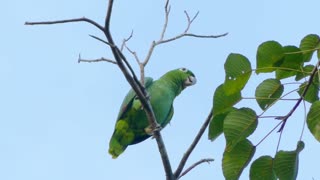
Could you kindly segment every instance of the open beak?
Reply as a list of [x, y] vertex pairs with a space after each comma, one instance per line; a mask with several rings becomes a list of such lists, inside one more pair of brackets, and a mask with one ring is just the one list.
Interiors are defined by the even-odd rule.
[[194, 76], [190, 76], [184, 81], [184, 85], [185, 87], [194, 85], [194, 83], [195, 85], [197, 81], [195, 77]]

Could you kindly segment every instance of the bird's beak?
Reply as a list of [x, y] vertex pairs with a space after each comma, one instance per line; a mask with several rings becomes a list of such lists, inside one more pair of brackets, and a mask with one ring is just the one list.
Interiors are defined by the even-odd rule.
[[190, 76], [184, 81], [184, 85], [185, 87], [194, 85], [194, 83], [195, 85], [197, 81], [195, 77], [194, 76]]

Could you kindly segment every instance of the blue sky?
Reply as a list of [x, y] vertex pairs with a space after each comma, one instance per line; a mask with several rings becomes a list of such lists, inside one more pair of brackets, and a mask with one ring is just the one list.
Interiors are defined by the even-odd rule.
[[[0, 16], [2, 24], [0, 36], [1, 41], [0, 66], [0, 81], [2, 85], [0, 91], [0, 170], [0, 180], [64, 180], [75, 179], [79, 180], [92, 179], [164, 179], [164, 173], [155, 141], [150, 139], [129, 148], [115, 161], [107, 153], [109, 139], [112, 134], [118, 110], [123, 98], [130, 88], [117, 66], [107, 63], [77, 63], [79, 53], [83, 58], [92, 59], [103, 57], [112, 58], [110, 50], [103, 44], [89, 37], [89, 33], [103, 38], [99, 31], [88, 24], [80, 23], [46, 26], [24, 26], [24, 21], [37, 21], [76, 18], [85, 16], [103, 24], [107, 2], [94, 0], [89, 1], [37, 0], [22, 1], [13, 0], [2, 2]], [[171, 122], [162, 133], [172, 165], [174, 169], [208, 114], [211, 107], [214, 89], [224, 81], [223, 63], [230, 52], [240, 53], [248, 57], [254, 68], [256, 48], [262, 42], [273, 39], [278, 41], [283, 45], [291, 44], [298, 45], [302, 37], [311, 33], [320, 34], [317, 20], [320, 4], [319, 0], [285, 0], [281, 1], [271, 0], [256, 1], [252, 0], [238, 2], [228, 0], [224, 1], [211, 1], [191, 2], [171, 1], [172, 6], [167, 38], [184, 31], [186, 20], [183, 11], [187, 10], [191, 16], [200, 11], [199, 15], [191, 28], [191, 33], [204, 34], [220, 34], [228, 32], [228, 36], [218, 39], [202, 39], [186, 38], [157, 47], [146, 70], [147, 75], [157, 78], [169, 70], [181, 67], [188, 67], [197, 75], [198, 83], [184, 91], [175, 101], [175, 114]], [[134, 30], [134, 36], [128, 44], [141, 58], [145, 56], [151, 41], [159, 37], [164, 17], [163, 10], [164, 0], [116, 1], [111, 26], [115, 41], [119, 44]], [[225, 142], [222, 136], [213, 143], [207, 140], [207, 132], [188, 161], [187, 166], [203, 158], [215, 158], [214, 162], [209, 165], [204, 164], [187, 175], [183, 179], [223, 179], [221, 167], [221, 158]], [[319, 167], [312, 165], [319, 162], [320, 145], [306, 129], [303, 136], [306, 146], [300, 157], [299, 179], [320, 179]], [[279, 149], [294, 150], [299, 139], [304, 116], [302, 107], [289, 119]], [[279, 134], [274, 133], [258, 147], [255, 158], [267, 154], [274, 155]], [[278, 122], [262, 119], [256, 133], [250, 138], [255, 144]], [[255, 86], [262, 80], [256, 76], [248, 85], [244, 96], [252, 97]], [[283, 115], [290, 110], [291, 104], [283, 104], [270, 111]], [[239, 105], [257, 108], [256, 102], [248, 100]], [[139, 70], [135, 60], [127, 54], [135, 70]], [[247, 179], [247, 169], [241, 179]]]

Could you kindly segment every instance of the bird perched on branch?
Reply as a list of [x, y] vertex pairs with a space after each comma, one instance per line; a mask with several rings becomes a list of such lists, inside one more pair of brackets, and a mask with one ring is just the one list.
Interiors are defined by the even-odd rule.
[[[133, 90], [131, 89], [126, 96], [121, 106], [119, 114], [116, 122], [114, 131], [109, 144], [109, 152], [112, 156], [112, 158], [117, 158], [126, 149], [128, 145], [132, 145], [144, 141], [152, 135], [152, 129], [151, 129], [145, 112], [140, 101]], [[150, 101], [152, 107], [158, 124], [163, 128], [169, 123], [174, 113], [173, 104], [174, 99], [187, 87], [195, 84], [196, 80], [195, 75], [189, 70], [185, 68], [180, 68], [168, 72], [159, 79], [155, 81], [151, 78], [145, 78], [145, 87], [149, 95]]]

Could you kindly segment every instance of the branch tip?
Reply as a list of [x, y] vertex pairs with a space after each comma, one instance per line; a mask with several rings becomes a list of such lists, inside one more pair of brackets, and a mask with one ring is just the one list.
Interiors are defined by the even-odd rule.
[[211, 164], [209, 163], [214, 161], [214, 159], [210, 158], [206, 158], [208, 159], [204, 159], [200, 160], [192, 165], [188, 168], [182, 173], [181, 174], [177, 179], [181, 179], [180, 178], [188, 173], [193, 169], [199, 165], [206, 162], [206, 163]]

